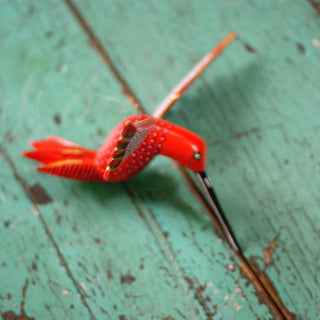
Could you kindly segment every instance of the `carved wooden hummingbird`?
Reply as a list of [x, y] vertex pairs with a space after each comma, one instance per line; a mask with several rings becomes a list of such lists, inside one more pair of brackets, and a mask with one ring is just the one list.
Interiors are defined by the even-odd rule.
[[153, 115], [142, 114], [129, 117], [120, 122], [110, 133], [99, 150], [90, 150], [68, 140], [54, 136], [49, 136], [44, 140], [30, 142], [34, 150], [23, 152], [23, 156], [30, 158], [43, 164], [36, 169], [45, 173], [78, 180], [110, 183], [124, 181], [133, 177], [143, 170], [154, 157], [159, 154], [170, 157], [196, 173], [208, 197], [212, 212], [218, 220], [230, 245], [236, 252], [240, 252], [240, 248], [218, 201], [211, 184], [205, 172], [207, 150], [205, 141], [193, 132], [162, 119], [162, 118], [193, 82], [236, 36], [236, 33], [232, 32], [198, 62], [194, 68], [185, 76], [156, 109]]

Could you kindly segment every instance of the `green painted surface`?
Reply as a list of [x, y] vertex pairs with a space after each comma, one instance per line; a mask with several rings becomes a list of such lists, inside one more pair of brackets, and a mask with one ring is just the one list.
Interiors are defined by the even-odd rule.
[[[55, 134], [93, 148], [99, 146], [111, 128], [122, 118], [135, 112], [112, 73], [89, 43], [86, 35], [64, 2], [1, 1], [0, 22], [0, 72], [1, 166], [0, 173], [1, 245], [0, 311], [21, 314], [20, 303], [24, 301], [27, 316], [40, 319], [127, 319], [271, 319], [275, 317], [265, 301], [259, 300], [253, 285], [242, 275], [238, 260], [212, 227], [205, 209], [170, 159], [157, 158], [141, 176], [123, 184], [107, 185], [81, 183], [38, 174], [33, 168], [33, 164], [20, 157], [20, 152], [26, 149], [28, 141]], [[218, 194], [243, 248], [246, 257], [268, 276], [284, 305], [300, 319], [316, 319], [320, 315], [318, 255], [319, 227], [319, 110], [320, 94], [317, 88], [320, 81], [319, 15], [307, 1], [266, 4], [259, 1], [242, 2], [154, 1], [129, 2], [125, 1], [74, 1], [110, 56], [113, 63], [149, 112], [197, 61], [230, 30], [238, 31], [240, 37], [195, 84], [168, 115], [167, 119], [191, 129], [205, 138], [209, 148], [208, 173], [214, 180]], [[18, 174], [31, 186], [38, 182], [53, 199], [49, 204], [34, 206], [13, 174], [12, 161]], [[276, 236], [277, 240], [270, 265], [266, 265], [263, 249], [267, 249]]]
[[1, 314], [10, 311], [21, 314], [21, 303], [25, 302], [23, 309], [26, 315], [39, 319], [46, 315], [45, 319], [61, 318], [65, 319], [88, 318], [88, 312], [83, 307], [77, 295], [71, 295], [74, 285], [71, 279], [67, 277], [64, 269], [60, 261], [41, 221], [38, 210], [31, 204], [18, 182], [13, 177], [12, 169], [5, 159], [1, 156], [1, 196], [0, 200], [1, 210], [1, 231], [0, 235], [1, 247], [1, 275], [0, 279], [1, 297], [0, 308]]

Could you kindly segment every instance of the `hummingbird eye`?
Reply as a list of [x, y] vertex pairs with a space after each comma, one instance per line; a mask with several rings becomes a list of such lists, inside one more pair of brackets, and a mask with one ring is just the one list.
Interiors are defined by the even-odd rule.
[[196, 152], [193, 154], [193, 158], [196, 160], [201, 160], [202, 158], [202, 156], [200, 152]]

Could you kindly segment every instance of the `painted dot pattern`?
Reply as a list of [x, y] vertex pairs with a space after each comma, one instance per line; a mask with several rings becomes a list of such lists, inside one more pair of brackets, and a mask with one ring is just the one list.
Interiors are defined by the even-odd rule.
[[88, 181], [111, 182], [117, 182], [126, 180], [132, 178], [145, 168], [154, 157], [160, 153], [172, 157], [177, 156], [177, 160], [183, 165], [197, 172], [202, 171], [205, 163], [202, 159], [203, 158], [197, 150], [204, 150], [205, 155], [205, 142], [199, 137], [187, 130], [172, 124], [165, 120], [159, 119], [146, 115], [137, 115], [123, 120], [113, 129], [98, 151], [90, 150], [58, 137], [49, 137], [42, 141], [36, 141], [32, 144], [35, 150], [24, 152], [24, 156], [29, 157], [45, 165], [36, 168], [40, 171], [69, 178]]
[[119, 168], [110, 174], [110, 178], [108, 182], [118, 182], [123, 181], [129, 179], [133, 177], [143, 170], [155, 156], [159, 154], [161, 150], [166, 139], [166, 135], [162, 126], [160, 126], [164, 124], [163, 121], [157, 121], [157, 122], [153, 129], [148, 136], [140, 145], [136, 151], [131, 155], [121, 164]]
[[[108, 177], [104, 182], [120, 182], [132, 178], [145, 168], [148, 164], [161, 150], [169, 132], [172, 127], [172, 125], [166, 121], [161, 119], [155, 119], [155, 125], [148, 135], [140, 144], [136, 150], [120, 164], [120, 166], [113, 171], [108, 172]], [[117, 125], [111, 132], [96, 155], [95, 164], [95, 174], [93, 177], [92, 181], [104, 181], [103, 177], [107, 168], [113, 153], [119, 141], [125, 123], [129, 120], [133, 123], [150, 119], [152, 119], [152, 116], [142, 115], [137, 115], [124, 120]]]

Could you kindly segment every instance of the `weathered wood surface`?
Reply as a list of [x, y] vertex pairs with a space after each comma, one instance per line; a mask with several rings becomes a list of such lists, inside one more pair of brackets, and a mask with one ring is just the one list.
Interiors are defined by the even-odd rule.
[[[1, 1], [0, 20], [0, 71], [1, 167], [0, 171], [1, 245], [0, 311], [4, 320], [13, 314], [38, 319], [281, 319], [275, 308], [247, 277], [243, 265], [211, 225], [205, 207], [176, 166], [168, 159], [158, 158], [138, 177], [124, 184], [106, 185], [80, 183], [39, 174], [33, 168], [33, 164], [20, 157], [20, 152], [26, 149], [28, 141], [55, 134], [90, 147], [98, 147], [113, 126], [125, 116], [135, 113], [131, 98], [118, 78], [124, 79], [148, 113], [199, 59], [230, 30], [236, 30], [240, 37], [195, 84], [168, 115], [167, 119], [189, 128], [205, 138], [209, 148], [208, 171], [249, 263], [255, 269], [266, 285], [281, 301], [287, 318], [316, 319], [320, 316], [319, 261], [319, 144], [320, 22], [315, 1], [283, 1], [277, 4], [258, 1], [237, 2], [163, 1], [74, 1], [76, 12], [63, 2]], [[93, 35], [98, 39], [119, 73], [117, 78], [99, 55]], [[76, 16], [77, 11], [90, 28], [85, 30]]]

